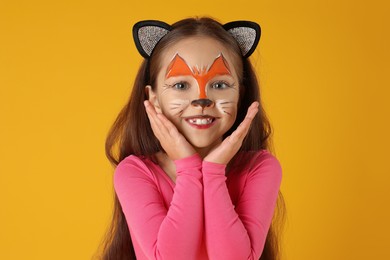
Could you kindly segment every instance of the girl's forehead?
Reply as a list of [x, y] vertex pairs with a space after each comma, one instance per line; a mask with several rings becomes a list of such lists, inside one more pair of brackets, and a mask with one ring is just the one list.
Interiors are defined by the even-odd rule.
[[164, 52], [162, 56], [161, 72], [165, 72], [170, 64], [174, 58], [178, 55], [191, 67], [196, 68], [206, 68], [213, 64], [216, 58], [222, 54], [233, 74], [235, 74], [233, 63], [233, 58], [228, 49], [224, 45], [217, 41], [211, 38], [205, 37], [192, 37], [187, 39], [181, 40], [168, 48]]

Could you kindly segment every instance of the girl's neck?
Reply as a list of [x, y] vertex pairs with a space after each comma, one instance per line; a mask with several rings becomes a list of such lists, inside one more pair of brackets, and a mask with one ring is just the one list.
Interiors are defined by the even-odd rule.
[[207, 147], [205, 148], [195, 148], [195, 151], [199, 154], [202, 159], [203, 159], [209, 154], [212, 149], [213, 148]]

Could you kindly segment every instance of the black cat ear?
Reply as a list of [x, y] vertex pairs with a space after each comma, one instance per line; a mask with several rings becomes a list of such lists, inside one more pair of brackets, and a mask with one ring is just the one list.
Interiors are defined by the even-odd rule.
[[133, 27], [133, 37], [137, 48], [140, 54], [145, 58], [149, 58], [153, 50], [159, 41], [171, 30], [171, 26], [163, 22], [155, 20], [147, 20], [141, 21], [136, 23]]
[[233, 21], [223, 25], [223, 28], [231, 34], [235, 38], [238, 43], [241, 50], [242, 56], [246, 58], [252, 54], [256, 48], [260, 39], [261, 34], [261, 30], [260, 25], [254, 22], [248, 21]]

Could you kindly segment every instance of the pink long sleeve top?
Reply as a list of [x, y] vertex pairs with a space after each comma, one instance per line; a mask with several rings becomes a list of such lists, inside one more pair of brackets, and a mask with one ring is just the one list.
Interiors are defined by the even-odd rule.
[[225, 165], [203, 161], [198, 154], [175, 161], [177, 177], [175, 184], [159, 166], [149, 159], [137, 157], [132, 155], [127, 157], [118, 164], [114, 176], [114, 187], [126, 218], [137, 259], [232, 259], [236, 260], [245, 259], [259, 259], [263, 250], [267, 234], [273, 215], [282, 176], [282, 169], [277, 159], [265, 149], [257, 152], [249, 152], [241, 154], [230, 168], [227, 175]]

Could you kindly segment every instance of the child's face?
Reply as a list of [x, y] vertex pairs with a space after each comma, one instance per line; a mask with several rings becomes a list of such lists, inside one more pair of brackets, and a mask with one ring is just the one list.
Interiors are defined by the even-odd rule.
[[233, 65], [233, 57], [227, 49], [220, 43], [210, 38], [200, 37], [195, 37], [180, 41], [167, 49], [162, 56], [161, 68], [157, 78], [157, 85], [154, 92], [149, 89], [149, 98], [158, 110], [164, 114], [178, 129], [192, 145], [198, 148], [211, 148], [220, 143], [223, 135], [231, 128], [235, 121], [237, 113], [237, 105], [239, 98], [239, 81]]

